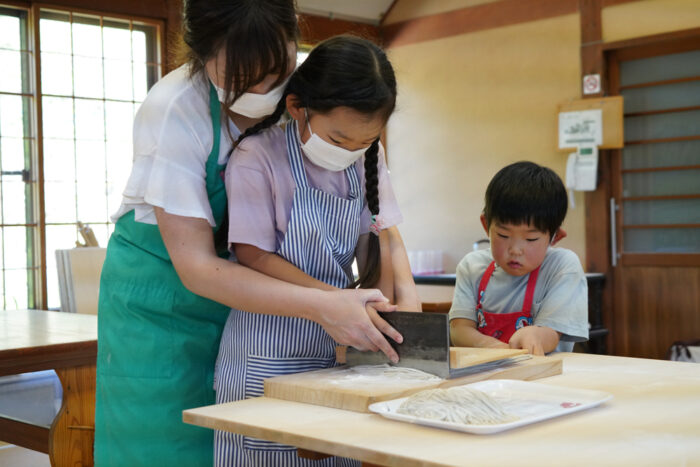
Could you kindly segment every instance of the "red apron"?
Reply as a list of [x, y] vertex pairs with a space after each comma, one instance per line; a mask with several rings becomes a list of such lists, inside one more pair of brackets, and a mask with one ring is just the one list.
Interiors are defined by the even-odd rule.
[[486, 270], [480, 282], [477, 298], [477, 328], [481, 333], [498, 339], [503, 342], [508, 343], [512, 335], [519, 329], [525, 326], [532, 325], [531, 311], [535, 287], [539, 271], [539, 267], [532, 271], [529, 275], [523, 306], [521, 312], [503, 313], [494, 313], [483, 310], [481, 303], [485, 291], [489, 281], [495, 268], [495, 261], [492, 261]]

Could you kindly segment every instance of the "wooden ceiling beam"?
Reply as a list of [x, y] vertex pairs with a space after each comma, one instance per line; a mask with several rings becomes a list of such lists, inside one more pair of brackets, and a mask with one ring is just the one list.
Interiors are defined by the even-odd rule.
[[351, 34], [359, 36], [377, 43], [381, 43], [380, 30], [378, 26], [344, 20], [305, 14], [299, 14], [299, 24], [301, 32], [301, 40], [302, 44], [313, 45], [323, 40], [336, 35], [343, 34]]

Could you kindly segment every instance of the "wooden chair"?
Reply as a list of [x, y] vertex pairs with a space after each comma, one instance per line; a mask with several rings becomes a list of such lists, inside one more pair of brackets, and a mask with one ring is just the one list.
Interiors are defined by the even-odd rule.
[[94, 247], [81, 247], [56, 251], [56, 255], [61, 303], [61, 311], [78, 313], [97, 314], [97, 307], [99, 295], [99, 286], [100, 276], [106, 253], [106, 248]]

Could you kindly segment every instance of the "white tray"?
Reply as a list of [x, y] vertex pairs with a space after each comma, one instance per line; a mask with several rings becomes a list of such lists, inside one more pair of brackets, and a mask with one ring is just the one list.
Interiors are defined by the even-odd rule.
[[396, 413], [397, 409], [408, 397], [371, 404], [369, 410], [390, 419], [434, 427], [477, 434], [491, 434], [552, 418], [591, 408], [611, 399], [612, 395], [602, 391], [578, 389], [514, 380], [503, 379], [482, 381], [466, 385], [471, 388], [482, 391], [500, 402], [508, 413], [515, 415], [520, 419], [511, 422], [489, 425], [473, 425], [420, 418], [413, 416]]

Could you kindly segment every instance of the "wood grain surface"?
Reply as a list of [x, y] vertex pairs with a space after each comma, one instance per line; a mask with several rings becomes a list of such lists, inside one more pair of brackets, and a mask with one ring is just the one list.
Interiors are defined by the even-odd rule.
[[38, 310], [0, 310], [0, 375], [7, 375], [33, 371], [91, 364], [95, 362], [97, 351], [97, 320], [96, 316]]
[[63, 390], [63, 404], [51, 427], [49, 437], [49, 452], [52, 457], [53, 466], [90, 466], [94, 464], [93, 455], [95, 407], [96, 368], [94, 364], [78, 367], [57, 369], [56, 371], [62, 384]]
[[521, 349], [479, 348], [457, 347], [450, 347], [450, 368], [463, 368], [472, 366], [527, 354], [527, 350]]
[[263, 397], [184, 411], [184, 422], [296, 446], [319, 452], [348, 457], [375, 464], [400, 467], [455, 466], [539, 466], [700, 465], [700, 366], [692, 363], [568, 353], [563, 355], [564, 373], [536, 382], [562, 387], [605, 391], [613, 395], [613, 399], [599, 407], [493, 435], [474, 435], [388, 420], [377, 414], [362, 413]]
[[39, 310], [0, 310], [0, 376], [49, 369], [55, 370], [61, 382], [63, 390], [63, 404], [50, 429], [21, 422], [0, 416], [0, 440], [48, 453], [53, 467], [93, 465], [94, 416], [95, 398], [95, 367], [97, 351], [97, 316]]
[[426, 381], [391, 379], [380, 379], [354, 378], [349, 374], [345, 366], [269, 378], [264, 381], [264, 395], [268, 397], [360, 412], [368, 412], [368, 406], [373, 403], [407, 396], [420, 390], [439, 387], [449, 387], [489, 379], [507, 379], [530, 380], [561, 374], [562, 370], [561, 358], [553, 357], [533, 357], [532, 359], [517, 363], [511, 366], [448, 380]]

